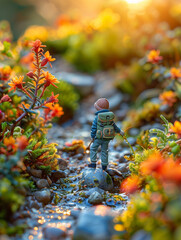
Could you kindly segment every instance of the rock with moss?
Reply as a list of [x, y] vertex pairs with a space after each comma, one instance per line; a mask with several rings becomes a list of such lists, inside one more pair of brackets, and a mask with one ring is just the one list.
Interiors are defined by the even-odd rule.
[[86, 185], [90, 187], [94, 187], [97, 186], [101, 188], [102, 189], [107, 190], [109, 191], [113, 189], [113, 182], [111, 176], [106, 172], [101, 169], [87, 169], [89, 170], [85, 170], [82, 175], [82, 179], [83, 185]]

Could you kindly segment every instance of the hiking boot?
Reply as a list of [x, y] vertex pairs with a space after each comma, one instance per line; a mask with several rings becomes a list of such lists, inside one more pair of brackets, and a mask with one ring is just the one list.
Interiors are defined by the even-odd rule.
[[88, 167], [91, 168], [96, 169], [96, 163], [92, 163], [88, 164]]
[[102, 165], [102, 170], [106, 171], [107, 170], [107, 166]]

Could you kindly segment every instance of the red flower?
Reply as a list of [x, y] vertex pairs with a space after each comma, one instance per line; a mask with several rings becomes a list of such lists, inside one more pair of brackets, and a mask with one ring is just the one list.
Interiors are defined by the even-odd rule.
[[0, 99], [0, 103], [7, 102], [11, 102], [11, 98], [7, 95], [5, 95]]

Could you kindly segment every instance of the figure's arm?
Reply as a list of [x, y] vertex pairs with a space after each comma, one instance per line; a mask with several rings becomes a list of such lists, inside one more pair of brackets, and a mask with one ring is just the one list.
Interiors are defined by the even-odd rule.
[[96, 135], [97, 129], [97, 116], [96, 116], [93, 122], [91, 130], [91, 138], [94, 139]]
[[123, 137], [124, 135], [124, 131], [123, 131], [114, 123], [113, 122], [113, 126], [114, 128], [116, 133], [120, 133]]

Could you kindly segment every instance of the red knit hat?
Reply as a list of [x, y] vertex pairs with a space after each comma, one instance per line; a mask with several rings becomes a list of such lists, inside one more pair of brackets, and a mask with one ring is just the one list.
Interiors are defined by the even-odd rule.
[[95, 102], [94, 107], [95, 107], [97, 111], [105, 109], [109, 109], [109, 101], [105, 98], [101, 98], [99, 99]]

